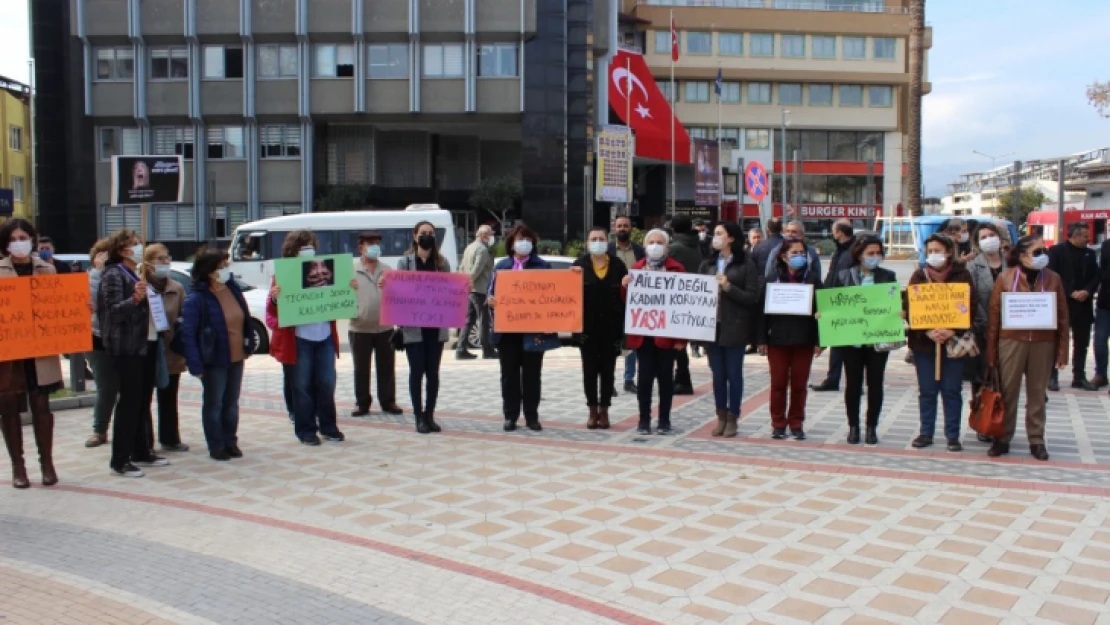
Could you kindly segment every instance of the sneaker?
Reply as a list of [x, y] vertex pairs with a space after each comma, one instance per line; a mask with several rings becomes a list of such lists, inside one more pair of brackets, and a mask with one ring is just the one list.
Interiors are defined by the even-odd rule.
[[343, 433], [339, 431], [329, 434], [326, 433], [322, 435], [324, 439], [329, 442], [341, 442], [345, 441], [345, 437]]
[[321, 442], [318, 436], [312, 435], [311, 437], [305, 438], [300, 439], [300, 443], [304, 445], [315, 446], [321, 445]]
[[637, 393], [637, 387], [633, 381], [625, 381], [624, 386], [624, 391], [628, 393], [635, 394]]
[[785, 439], [787, 435], [785, 427], [774, 427], [772, 434], [772, 438], [776, 440], [780, 440]]
[[457, 352], [455, 356], [456, 360], [474, 360], [478, 357], [468, 352]]
[[170, 462], [165, 458], [154, 455], [146, 459], [133, 461], [133, 464], [148, 467], [160, 467], [169, 466]]
[[189, 451], [189, 446], [182, 443], [167, 445], [164, 444], [160, 446], [162, 451], [183, 453]]
[[947, 442], [947, 451], [952, 452], [961, 452], [963, 449], [962, 445], [960, 441], [956, 439], [949, 439]]
[[806, 436], [802, 428], [796, 428], [798, 429], [791, 428], [791, 434], [794, 439], [801, 441], [806, 439]]
[[144, 472], [132, 464], [128, 463], [119, 468], [112, 467], [110, 470], [111, 474], [119, 477], [140, 478], [145, 476]]
[[231, 458], [242, 458], [243, 454], [241, 450], [235, 445], [226, 448], [225, 450]]
[[933, 445], [934, 440], [932, 436], [919, 435], [911, 443], [912, 447], [919, 449], [927, 447]]
[[637, 428], [637, 434], [642, 435], [651, 435], [652, 433], [650, 426], [641, 426]]
[[220, 450], [210, 451], [209, 453], [210, 457], [214, 460], [221, 461], [229, 461], [231, 458], [231, 456], [225, 448]]
[[662, 436], [669, 435], [673, 432], [669, 425], [662, 425], [656, 428], [656, 434]]

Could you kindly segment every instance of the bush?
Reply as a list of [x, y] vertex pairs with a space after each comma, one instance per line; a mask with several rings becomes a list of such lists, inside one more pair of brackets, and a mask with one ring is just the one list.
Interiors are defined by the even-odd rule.
[[825, 256], [832, 255], [836, 250], [836, 242], [830, 239], [822, 239], [813, 244], [813, 245], [817, 250], [819, 254]]
[[499, 238], [491, 247], [491, 253], [494, 258], [499, 258], [503, 257], [507, 255], [504, 240]]
[[632, 242], [642, 245], [647, 232], [647, 231], [637, 228], [633, 228], [631, 234], [631, 238]]
[[540, 254], [547, 255], [561, 255], [562, 249], [562, 244], [560, 241], [552, 240], [541, 240], [538, 245]]
[[584, 241], [578, 240], [568, 242], [566, 249], [566, 256], [576, 258], [585, 253], [586, 245]]

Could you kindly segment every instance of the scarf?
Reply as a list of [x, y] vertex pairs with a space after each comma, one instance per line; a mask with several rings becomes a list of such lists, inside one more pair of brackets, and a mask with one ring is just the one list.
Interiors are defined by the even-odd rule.
[[649, 257], [645, 257], [647, 260], [646, 269], [654, 271], [665, 271], [664, 265], [665, 267], [666, 255], [657, 261], [652, 259]]
[[936, 270], [926, 264], [925, 272], [930, 281], [942, 283], [946, 281], [953, 269], [954, 263], [950, 261], [943, 270]]

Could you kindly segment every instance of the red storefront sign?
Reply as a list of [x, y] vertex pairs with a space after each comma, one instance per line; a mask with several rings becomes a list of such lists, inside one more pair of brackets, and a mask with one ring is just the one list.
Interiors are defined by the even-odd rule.
[[801, 205], [799, 213], [801, 219], [839, 219], [843, 218], [856, 219], [874, 218], [876, 207], [865, 205]]

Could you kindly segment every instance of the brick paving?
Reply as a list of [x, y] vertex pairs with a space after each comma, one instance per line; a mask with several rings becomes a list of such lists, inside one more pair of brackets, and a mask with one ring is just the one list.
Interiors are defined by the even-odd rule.
[[[606, 432], [585, 430], [579, 365], [573, 350], [559, 350], [544, 365], [543, 433], [501, 432], [497, 362], [445, 362], [440, 402], [444, 435], [417, 436], [407, 417], [340, 418], [348, 442], [311, 449], [296, 444], [281, 400], [281, 370], [266, 357], [250, 361], [241, 420], [243, 459], [221, 464], [207, 459], [199, 426], [199, 384], [182, 382], [182, 431], [193, 452], [171, 455], [172, 467], [149, 469], [145, 480], [114, 479], [107, 474], [107, 449], [84, 450], [89, 410], [58, 413], [56, 454], [62, 486], [21, 492], [0, 488], [0, 624], [23, 623], [693, 623], [1110, 623], [1110, 398], [1105, 393], [1055, 392], [1049, 405], [1049, 463], [1028, 459], [1020, 430], [1011, 459], [989, 460], [984, 446], [965, 433], [963, 454], [912, 450], [918, 413], [913, 369], [892, 357], [879, 447], [846, 446], [842, 396], [810, 393], [806, 442], [769, 440], [766, 360], [749, 355], [741, 436], [727, 441], [707, 436], [713, 407], [704, 359], [692, 361], [698, 394], [675, 403], [675, 436], [640, 436], [634, 433], [635, 399], [621, 392], [612, 411], [616, 427]], [[352, 404], [349, 359], [340, 360], [338, 401], [344, 415]], [[399, 362], [399, 398], [407, 405], [403, 357]], [[816, 381], [827, 363], [823, 357], [814, 365]]]

